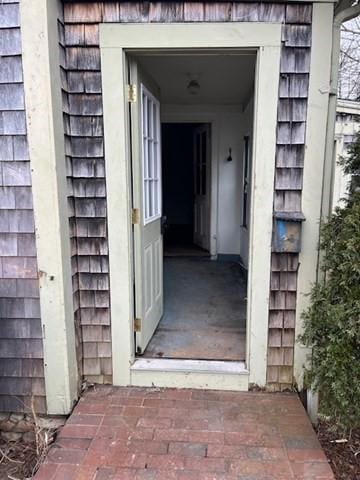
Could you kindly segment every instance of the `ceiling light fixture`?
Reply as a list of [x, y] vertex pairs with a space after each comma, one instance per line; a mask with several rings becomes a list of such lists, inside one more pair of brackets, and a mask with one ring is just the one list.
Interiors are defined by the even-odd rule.
[[200, 89], [200, 86], [197, 80], [190, 80], [190, 81], [187, 87], [188, 93], [192, 95], [197, 95]]
[[189, 82], [187, 86], [187, 90], [190, 95], [196, 95], [199, 93], [200, 89], [200, 85], [198, 80], [200, 75], [198, 74], [194, 74], [188, 73], [187, 75], [189, 79]]

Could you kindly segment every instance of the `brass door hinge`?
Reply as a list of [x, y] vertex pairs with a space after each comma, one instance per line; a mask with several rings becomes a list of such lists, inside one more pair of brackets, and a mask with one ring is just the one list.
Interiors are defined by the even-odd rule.
[[134, 331], [136, 332], [140, 332], [141, 330], [141, 319], [139, 318], [135, 318], [134, 321]]
[[138, 208], [132, 208], [131, 218], [132, 220], [132, 224], [139, 224], [140, 222], [140, 212]]
[[137, 88], [136, 84], [130, 84], [127, 86], [128, 90], [128, 102], [132, 103], [136, 103], [137, 99]]

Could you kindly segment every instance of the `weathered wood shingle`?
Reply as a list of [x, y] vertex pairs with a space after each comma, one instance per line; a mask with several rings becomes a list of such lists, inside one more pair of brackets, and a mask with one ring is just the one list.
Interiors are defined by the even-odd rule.
[[0, 411], [23, 411], [31, 405], [31, 396], [34, 396], [36, 410], [41, 413], [46, 413], [43, 359], [42, 331], [40, 317], [39, 292], [31, 186], [30, 163], [26, 132], [24, 96], [21, 51], [21, 34], [19, 26], [19, 5], [16, 1], [0, 3], [0, 200]]
[[81, 324], [80, 309], [79, 287], [78, 268], [77, 229], [75, 211], [75, 203], [73, 183], [73, 160], [71, 156], [72, 152], [71, 131], [70, 103], [69, 98], [69, 74], [67, 70], [67, 57], [65, 45], [67, 35], [65, 31], [63, 18], [58, 18], [58, 25], [59, 47], [61, 55], [61, 64], [60, 66], [62, 95], [64, 111], [63, 115], [65, 138], [65, 147], [66, 155], [65, 160], [67, 175], [69, 215], [71, 255], [72, 273], [73, 301], [75, 333], [75, 343], [78, 369], [80, 382], [83, 374], [83, 344]]
[[22, 76], [22, 69], [21, 56], [11, 56], [5, 57], [0, 57], [0, 83], [7, 83], [5, 84], [14, 83], [18, 83], [22, 82], [23, 77]]
[[[21, 55], [21, 37], [20, 28], [1, 28], [0, 43], [0, 55], [2, 56], [17, 55]], [[4, 5], [5, 9], [9, 5]]]
[[[275, 211], [298, 212], [301, 208], [302, 172], [304, 153], [311, 42], [312, 5], [303, 3], [261, 2], [99, 2], [88, 3], [64, 3], [64, 10], [67, 81], [68, 96], [64, 96], [64, 112], [71, 117], [65, 120], [67, 135], [68, 173], [71, 183], [72, 200], [69, 204], [69, 215], [75, 217], [73, 247], [77, 253], [76, 269], [79, 274], [77, 286], [80, 290], [79, 301], [83, 340], [84, 375], [94, 381], [111, 381], [110, 317], [108, 306], [108, 251], [106, 229], [106, 197], [105, 170], [106, 154], [103, 143], [100, 51], [98, 47], [98, 24], [102, 22], [163, 22], [206, 21], [279, 22], [283, 24], [278, 116], [274, 207]], [[298, 258], [297, 254], [284, 254], [272, 253], [271, 307], [269, 315], [268, 382], [276, 388], [288, 387], [292, 382], [292, 375], [295, 317], [296, 281]], [[95, 202], [99, 198], [103, 199], [102, 203]], [[99, 279], [104, 290], [100, 289]], [[96, 278], [99, 273], [105, 274]]]

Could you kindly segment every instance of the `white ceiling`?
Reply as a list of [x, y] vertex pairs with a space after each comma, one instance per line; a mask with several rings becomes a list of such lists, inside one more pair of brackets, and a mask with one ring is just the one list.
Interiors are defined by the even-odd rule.
[[[142, 55], [137, 58], [145, 71], [153, 78], [160, 88], [161, 99], [162, 103], [179, 104], [220, 104], [225, 105], [246, 103], [253, 89], [256, 57], [254, 53], [244, 54], [198, 55]], [[197, 79], [200, 89], [197, 95], [191, 95], [187, 90], [187, 86], [192, 77]]]

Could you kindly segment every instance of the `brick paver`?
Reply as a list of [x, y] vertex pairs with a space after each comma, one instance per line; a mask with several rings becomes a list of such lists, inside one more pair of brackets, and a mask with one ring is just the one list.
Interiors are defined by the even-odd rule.
[[284, 394], [248, 393], [169, 389], [98, 387], [84, 394], [65, 425], [61, 430], [44, 463], [36, 475], [35, 480], [255, 480], [335, 480], [332, 472], [301, 403], [295, 394]]

